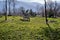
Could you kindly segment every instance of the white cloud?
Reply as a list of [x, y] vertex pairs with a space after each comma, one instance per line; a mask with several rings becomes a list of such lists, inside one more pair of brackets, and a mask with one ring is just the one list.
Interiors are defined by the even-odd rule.
[[44, 1], [45, 0], [34, 0], [30, 2], [35, 2], [42, 3], [43, 5]]
[[[44, 4], [44, 0], [17, 0], [19, 1], [30, 2], [35, 2]], [[51, 0], [54, 1], [60, 1], [60, 0]]]
[[[44, 4], [44, 0], [17, 0], [19, 1], [30, 2], [35, 2]], [[57, 1], [60, 1], [60, 0], [55, 0]], [[4, 1], [2, 0], [0, 0], [0, 1]], [[56, 1], [54, 0], [52, 0], [52, 1]]]
[[44, 1], [45, 0], [17, 0], [19, 1], [30, 2], [35, 2], [42, 3], [43, 5]]

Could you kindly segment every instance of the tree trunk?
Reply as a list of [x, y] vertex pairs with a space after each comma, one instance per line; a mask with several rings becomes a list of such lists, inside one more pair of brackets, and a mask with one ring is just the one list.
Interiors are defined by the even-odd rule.
[[57, 8], [57, 4], [55, 0], [55, 5], [54, 10], [55, 14], [54, 12], [55, 19], [57, 14], [56, 6]]
[[15, 0], [13, 0], [13, 12], [15, 15]]
[[7, 0], [5, 2], [6, 11], [5, 14], [5, 20], [7, 20]]
[[10, 7], [10, 0], [9, 3], [9, 16], [11, 16]]
[[47, 15], [46, 6], [46, 0], [44, 0], [45, 2], [45, 14], [46, 24], [48, 23]]

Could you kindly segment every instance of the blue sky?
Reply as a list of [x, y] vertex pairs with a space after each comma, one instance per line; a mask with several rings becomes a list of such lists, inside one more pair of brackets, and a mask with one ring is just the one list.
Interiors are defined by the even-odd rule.
[[[44, 0], [17, 0], [19, 1], [30, 2], [35, 2], [44, 4]], [[55, 0], [57, 1], [60, 1], [60, 0]], [[0, 0], [0, 1], [4, 1], [2, 0]], [[54, 0], [52, 0], [52, 1], [56, 1]]]

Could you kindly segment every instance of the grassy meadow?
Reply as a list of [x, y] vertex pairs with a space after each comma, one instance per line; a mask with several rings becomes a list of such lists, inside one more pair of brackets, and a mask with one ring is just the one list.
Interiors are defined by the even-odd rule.
[[[41, 18], [41, 17], [32, 17], [30, 18], [30, 22], [27, 21], [22, 21], [20, 19], [22, 19], [22, 17], [19, 16], [8, 16], [8, 20], [7, 21], [4, 21], [4, 16], [0, 18], [0, 40], [60, 40], [60, 18], [48, 18], [49, 22], [48, 22], [50, 26], [50, 29], [49, 29], [49, 27], [46, 25], [46, 23], [45, 23], [45, 18]], [[55, 22], [51, 22], [51, 20], [54, 20]], [[51, 29], [51, 30], [50, 30]]]

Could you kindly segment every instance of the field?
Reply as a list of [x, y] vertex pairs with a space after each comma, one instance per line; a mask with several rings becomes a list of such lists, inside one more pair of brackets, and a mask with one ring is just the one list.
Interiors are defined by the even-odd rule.
[[[45, 18], [37, 17], [32, 17], [30, 18], [30, 22], [26, 21], [23, 21], [19, 20], [23, 18], [22, 17], [16, 16], [8, 16], [8, 20], [6, 21], [4, 21], [4, 17], [1, 17], [0, 20], [0, 40], [60, 40], [60, 18], [48, 18], [49, 22], [48, 21], [49, 25], [50, 26], [46, 25], [45, 20]], [[56, 22], [51, 22], [51, 20], [54, 20]]]

